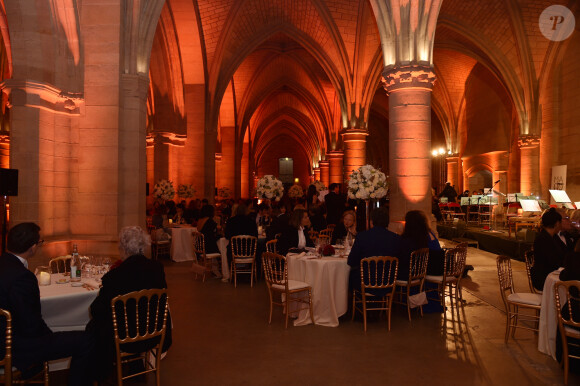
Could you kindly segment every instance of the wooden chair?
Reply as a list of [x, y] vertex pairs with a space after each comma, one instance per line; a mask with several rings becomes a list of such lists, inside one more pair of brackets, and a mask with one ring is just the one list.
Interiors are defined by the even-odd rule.
[[[266, 282], [270, 298], [270, 305], [269, 324], [271, 324], [273, 306], [277, 305], [285, 307], [285, 328], [288, 328], [288, 320], [289, 314], [298, 312], [303, 309], [309, 309], [311, 320], [314, 325], [311, 287], [306, 283], [288, 279], [287, 265], [285, 257], [272, 252], [264, 252], [262, 255], [262, 264]], [[307, 306], [295, 310], [290, 308], [293, 303], [306, 304]], [[274, 293], [281, 293], [281, 301], [277, 303], [274, 299]], [[298, 294], [307, 292], [309, 294]]]
[[325, 245], [330, 244], [331, 240], [331, 237], [325, 234], [321, 234], [323, 233], [319, 234], [318, 239], [319, 242]]
[[[168, 308], [168, 298], [166, 289], [148, 289], [117, 296], [111, 300], [116, 358], [117, 382], [119, 386], [123, 384], [123, 380], [151, 372], [155, 372], [157, 385], [160, 386], [160, 363], [163, 344], [165, 338]], [[143, 361], [145, 365], [145, 370], [135, 374], [123, 376], [122, 365], [134, 361]], [[151, 363], [151, 358], [154, 358], [154, 363]]]
[[48, 386], [49, 384], [49, 379], [48, 362], [44, 362], [42, 371], [41, 371], [31, 379], [21, 380], [21, 373], [16, 368], [12, 366], [12, 320], [11, 313], [8, 311], [0, 308], [0, 326], [4, 329], [5, 341], [3, 345], [5, 348], [3, 357], [0, 357], [0, 383], [5, 385], [20, 384], [41, 384]]
[[328, 228], [321, 230], [319, 233], [319, 239], [322, 236], [327, 236], [331, 239], [332, 239], [333, 229]]
[[[409, 296], [411, 296], [411, 288], [418, 287], [418, 294], [423, 291], [424, 284], [427, 268], [429, 253], [429, 248], [422, 248], [411, 253], [409, 264], [409, 278], [396, 279], [396, 285], [395, 292], [399, 294], [399, 299], [401, 299], [403, 294], [405, 297], [405, 303], [399, 301], [398, 303], [406, 304], [407, 308], [409, 321], [411, 321], [411, 308], [409, 302]], [[423, 311], [422, 306], [419, 306], [421, 315], [423, 317]]]
[[[256, 271], [255, 262], [257, 243], [257, 238], [249, 235], [240, 235], [234, 236], [230, 239], [231, 244], [232, 257], [231, 266], [231, 275], [234, 280], [235, 287], [237, 287], [237, 274], [250, 274], [251, 278], [251, 287], [253, 287], [253, 279]], [[244, 265], [250, 265], [249, 269], [244, 267]]]
[[[381, 256], [379, 257], [370, 257], [362, 259], [360, 263], [361, 281], [361, 290], [353, 290], [353, 312], [352, 317], [353, 321], [357, 310], [363, 314], [364, 329], [365, 333], [367, 329], [367, 310], [384, 310], [387, 312], [388, 324], [388, 329], [390, 332], [391, 320], [391, 311], [395, 288], [398, 266], [398, 258], [389, 256]], [[363, 307], [357, 307], [358, 303]], [[368, 303], [371, 307], [367, 306]]]
[[531, 268], [534, 264], [535, 258], [533, 249], [526, 251], [524, 255], [525, 261], [525, 265], [530, 291], [531, 293], [535, 293], [542, 294], [542, 291], [536, 289], [533, 285], [532, 279], [531, 276]]
[[66, 256], [61, 256], [54, 258], [49, 261], [49, 267], [51, 271], [51, 273], [63, 273], [70, 272], [70, 265], [71, 255], [64, 255]]
[[504, 223], [506, 229], [509, 225], [509, 218], [513, 218], [518, 216], [518, 210], [522, 208], [520, 203], [518, 202], [511, 202], [513, 203], [508, 203], [505, 214]]
[[[538, 331], [538, 327], [534, 328], [518, 325], [518, 320], [531, 321], [535, 323], [539, 323], [539, 316], [541, 305], [542, 295], [533, 293], [521, 293], [515, 292], [512, 273], [511, 262], [511, 257], [499, 255], [496, 260], [497, 262], [498, 276], [500, 288], [500, 292], [503, 300], [507, 318], [506, 325], [505, 342], [507, 343], [511, 331], [512, 338], [514, 337], [516, 328], [520, 328]], [[518, 311], [521, 308], [527, 309], [535, 311], [535, 315], [523, 314]]]
[[150, 234], [151, 236], [151, 255], [153, 260], [159, 259], [159, 256], [170, 256], [171, 252], [171, 240], [158, 240], [156, 234], [157, 236], [157, 229], [153, 229]]
[[310, 229], [308, 232], [308, 234], [313, 243], [316, 243], [316, 241], [318, 238], [318, 232], [313, 229]]
[[[569, 362], [569, 358], [580, 359], [580, 355], [576, 355], [570, 354], [569, 346], [575, 347], [580, 351], [580, 281], [574, 280], [572, 281], [564, 281], [556, 282], [554, 292], [558, 322], [558, 326], [562, 342], [562, 359], [564, 367], [564, 384], [568, 385]], [[560, 300], [560, 291], [565, 292], [565, 298]], [[562, 311], [562, 306], [567, 312], [563, 315]]]
[[207, 254], [205, 250], [205, 239], [203, 233], [199, 232], [192, 232], [193, 245], [193, 249], [196, 256], [196, 261], [195, 259], [192, 265], [192, 269], [196, 273], [196, 279], [199, 272], [202, 276], [202, 281], [205, 282], [206, 274], [211, 273], [212, 268], [214, 261], [219, 267], [221, 259], [221, 253], [211, 253]]
[[441, 216], [442, 214], [443, 222], [445, 223], [449, 221], [449, 213], [448, 204], [446, 203], [441, 203], [441, 201], [438, 205], [440, 210]]
[[272, 253], [277, 253], [277, 244], [278, 240], [276, 239], [272, 239], [274, 240], [267, 241], [266, 244], [266, 251]]
[[462, 211], [461, 206], [457, 203], [448, 203], [448, 213], [451, 223], [456, 218], [460, 219], [465, 220], [466, 214]]
[[469, 205], [467, 209], [466, 223], [470, 224], [478, 224], [480, 223], [479, 218], [479, 205]]
[[478, 214], [479, 224], [486, 224], [484, 223], [490, 224], [491, 222], [493, 209], [487, 204], [482, 204], [478, 206]]
[[425, 275], [425, 281], [432, 283], [437, 284], [437, 289], [426, 290], [427, 293], [438, 292], [440, 304], [445, 308], [445, 296], [448, 295], [452, 306], [455, 299], [456, 304], [458, 299], [462, 302], [462, 296], [460, 284], [465, 266], [467, 251], [467, 243], [461, 243], [454, 248], [445, 251], [443, 275]]

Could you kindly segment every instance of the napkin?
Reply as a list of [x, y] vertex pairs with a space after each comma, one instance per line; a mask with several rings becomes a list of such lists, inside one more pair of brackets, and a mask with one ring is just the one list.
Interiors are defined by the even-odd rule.
[[83, 283], [86, 285], [95, 289], [99, 289], [100, 287], [100, 283], [98, 283], [95, 279], [89, 278], [85, 278], [87, 279], [83, 279]]

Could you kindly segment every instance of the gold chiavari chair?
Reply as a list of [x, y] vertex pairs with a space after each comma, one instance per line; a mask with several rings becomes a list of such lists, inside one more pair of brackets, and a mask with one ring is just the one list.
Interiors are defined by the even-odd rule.
[[151, 255], [153, 260], [158, 259], [160, 255], [170, 256], [171, 252], [171, 241], [168, 239], [158, 239], [159, 234], [158, 229], [153, 229], [150, 234], [151, 238]]
[[272, 239], [274, 240], [267, 241], [266, 244], [266, 251], [272, 253], [277, 253], [277, 244], [278, 240], [276, 239]]
[[[311, 287], [306, 283], [294, 280], [289, 280], [288, 276], [286, 258], [275, 253], [267, 252], [262, 254], [262, 264], [266, 282], [270, 298], [270, 305], [269, 324], [271, 324], [273, 306], [277, 305], [285, 307], [285, 329], [288, 325], [289, 314], [299, 312], [301, 309], [308, 308], [313, 325], [314, 323], [313, 310], [311, 293], [312, 293]], [[290, 308], [293, 303], [306, 304], [306, 307], [295, 309]], [[281, 302], [274, 301], [274, 292], [281, 293]], [[307, 291], [308, 295], [300, 294]]]
[[325, 245], [330, 244], [331, 240], [331, 237], [325, 234], [319, 234], [318, 239], [317, 239], [321, 244]]
[[[117, 382], [119, 386], [123, 385], [123, 380], [151, 372], [155, 372], [157, 385], [160, 386], [160, 365], [163, 343], [165, 338], [168, 308], [168, 298], [166, 289], [148, 289], [117, 296], [111, 300], [116, 358]], [[145, 370], [134, 374], [123, 376], [122, 364], [141, 360], [145, 365]]]
[[12, 320], [11, 313], [8, 311], [0, 308], [0, 326], [4, 331], [4, 353], [3, 357], [0, 357], [0, 382], [5, 385], [20, 384], [41, 384], [48, 386], [49, 384], [49, 379], [48, 362], [44, 362], [42, 371], [32, 378], [30, 379], [21, 379], [21, 372], [12, 366]]
[[321, 230], [319, 233], [319, 237], [322, 236], [327, 236], [331, 239], [332, 239], [333, 229], [327, 228], [328, 229]]
[[206, 253], [205, 248], [205, 239], [203, 233], [199, 232], [192, 232], [193, 246], [194, 252], [196, 256], [196, 260], [193, 261], [192, 268], [197, 276], [198, 272], [201, 268], [202, 281], [205, 282], [206, 274], [210, 273], [212, 269], [212, 266], [215, 262], [219, 268], [219, 263], [221, 260], [221, 253]]
[[313, 243], [316, 243], [316, 241], [318, 238], [318, 232], [313, 229], [310, 229], [308, 232], [309, 236]]
[[[574, 355], [570, 353], [569, 346], [574, 347], [580, 351], [580, 281], [576, 280], [571, 281], [561, 281], [555, 283], [555, 292], [554, 292], [558, 322], [558, 326], [562, 342], [562, 359], [564, 367], [564, 384], [568, 385], [569, 357], [580, 360], [580, 355]], [[560, 291], [565, 292], [565, 298], [560, 300]], [[567, 311], [563, 314], [563, 310]]]
[[[399, 294], [399, 299], [402, 299], [402, 296], [405, 295], [405, 303], [399, 301], [398, 303], [406, 304], [407, 308], [409, 321], [411, 321], [411, 308], [409, 302], [409, 298], [411, 295], [411, 288], [418, 287], [418, 293], [423, 292], [424, 283], [428, 264], [429, 250], [428, 248], [422, 248], [411, 253], [409, 264], [409, 274], [408, 278], [401, 278], [396, 280], [396, 287], [395, 291]], [[422, 305], [419, 305], [421, 316], [423, 316], [423, 312]]]
[[440, 301], [442, 307], [445, 307], [445, 296], [448, 295], [450, 297], [451, 305], [458, 300], [462, 301], [461, 283], [467, 254], [467, 243], [460, 243], [454, 248], [445, 251], [443, 275], [426, 275], [424, 281], [437, 284], [437, 288], [425, 291], [428, 293], [437, 292], [440, 299], [434, 299]]
[[[538, 328], [532, 328], [518, 324], [519, 321], [532, 321], [537, 325], [539, 322], [539, 315], [541, 307], [542, 294], [516, 292], [514, 287], [510, 257], [499, 255], [496, 260], [497, 261], [498, 277], [500, 288], [500, 292], [503, 300], [507, 318], [506, 325], [505, 342], [508, 342], [510, 331], [513, 339], [516, 328], [520, 328], [538, 331]], [[535, 310], [535, 315], [524, 314], [519, 312], [520, 308]]]
[[525, 252], [524, 256], [526, 272], [528, 280], [529, 287], [531, 293], [537, 293], [542, 294], [543, 291], [537, 290], [533, 285], [531, 274], [531, 268], [534, 264], [535, 257], [533, 249], [530, 250]]
[[64, 255], [66, 256], [61, 256], [54, 258], [49, 261], [49, 267], [52, 273], [63, 273], [70, 272], [70, 264], [71, 256], [69, 255]]
[[[238, 236], [233, 236], [230, 241], [231, 243], [232, 258], [231, 267], [231, 276], [233, 276], [235, 287], [237, 287], [237, 274], [251, 274], [251, 287], [253, 287], [253, 279], [256, 271], [255, 262], [257, 243], [257, 237], [246, 235], [240, 235]], [[250, 268], [245, 268], [249, 265]]]
[[[353, 290], [353, 309], [352, 320], [354, 320], [355, 311], [363, 313], [364, 329], [366, 333], [367, 327], [367, 311], [372, 310], [386, 310], [388, 319], [388, 329], [390, 332], [391, 320], [391, 311], [395, 288], [398, 266], [398, 258], [389, 256], [382, 256], [378, 257], [373, 257], [363, 258], [360, 263], [361, 281], [361, 290]], [[357, 306], [359, 303], [361, 307]]]

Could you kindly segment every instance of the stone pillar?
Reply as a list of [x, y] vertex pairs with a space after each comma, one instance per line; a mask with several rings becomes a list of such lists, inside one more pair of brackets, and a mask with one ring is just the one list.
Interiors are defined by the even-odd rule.
[[222, 187], [225, 182], [223, 178], [223, 164], [222, 160], [223, 158], [222, 153], [215, 153], [215, 185], [218, 189]]
[[343, 182], [343, 163], [344, 153], [341, 151], [329, 151], [327, 154], [330, 164], [330, 177], [329, 184], [335, 183], [342, 184]]
[[215, 153], [217, 137], [217, 131], [205, 130], [204, 143], [204, 182], [203, 197], [208, 199], [209, 203], [214, 203], [215, 193]]
[[218, 186], [218, 188], [225, 187], [229, 188], [231, 192], [235, 192], [235, 150], [236, 149], [235, 142], [236, 137], [235, 132], [235, 127], [231, 126], [222, 126], [220, 130], [221, 136], [221, 146], [222, 162], [220, 172], [220, 176], [221, 182]]
[[459, 184], [459, 171], [458, 162], [461, 160], [456, 156], [451, 156], [446, 158], [447, 178], [446, 182], [450, 182], [453, 187], [454, 185], [459, 194], [461, 187]]
[[314, 180], [316, 181], [320, 181], [321, 177], [321, 169], [318, 167], [317, 167], [313, 169], [314, 175]]
[[344, 146], [344, 181], [348, 181], [353, 171], [366, 164], [366, 138], [369, 132], [363, 129], [352, 128], [343, 131], [342, 133]]
[[[526, 136], [520, 136], [518, 143], [520, 150], [521, 167], [520, 172], [520, 192], [526, 195], [539, 195], [540, 193], [539, 164], [540, 166], [539, 158], [540, 154], [539, 149], [540, 139], [538, 136], [528, 135]], [[540, 197], [544, 199], [548, 197]]]
[[429, 215], [431, 211], [431, 95], [435, 75], [430, 67], [417, 65], [389, 69], [383, 75], [385, 89], [389, 95], [389, 137], [390, 193], [390, 214], [391, 228], [396, 230], [400, 228], [406, 212], [410, 210], [420, 210]]
[[323, 160], [319, 162], [320, 174], [320, 181], [327, 187], [329, 186], [330, 176], [330, 162], [326, 160]]
[[9, 164], [10, 144], [10, 140], [8, 135], [0, 135], [0, 168], [9, 168]]
[[144, 74], [121, 74], [119, 130], [118, 173], [118, 228], [134, 225], [146, 226], [145, 218], [146, 210], [146, 193], [145, 195], [147, 173], [146, 150], [146, 105], [149, 80], [148, 76]]
[[243, 142], [243, 150], [241, 160], [241, 190], [240, 197], [245, 198], [250, 198], [251, 196], [250, 180], [249, 163], [249, 153], [250, 151], [249, 142]]

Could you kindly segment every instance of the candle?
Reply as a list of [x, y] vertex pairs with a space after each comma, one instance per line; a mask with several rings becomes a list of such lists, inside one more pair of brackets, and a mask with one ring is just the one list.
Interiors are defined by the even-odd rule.
[[41, 272], [40, 272], [38, 277], [39, 285], [50, 285], [51, 283], [51, 277], [50, 273], [43, 271]]

